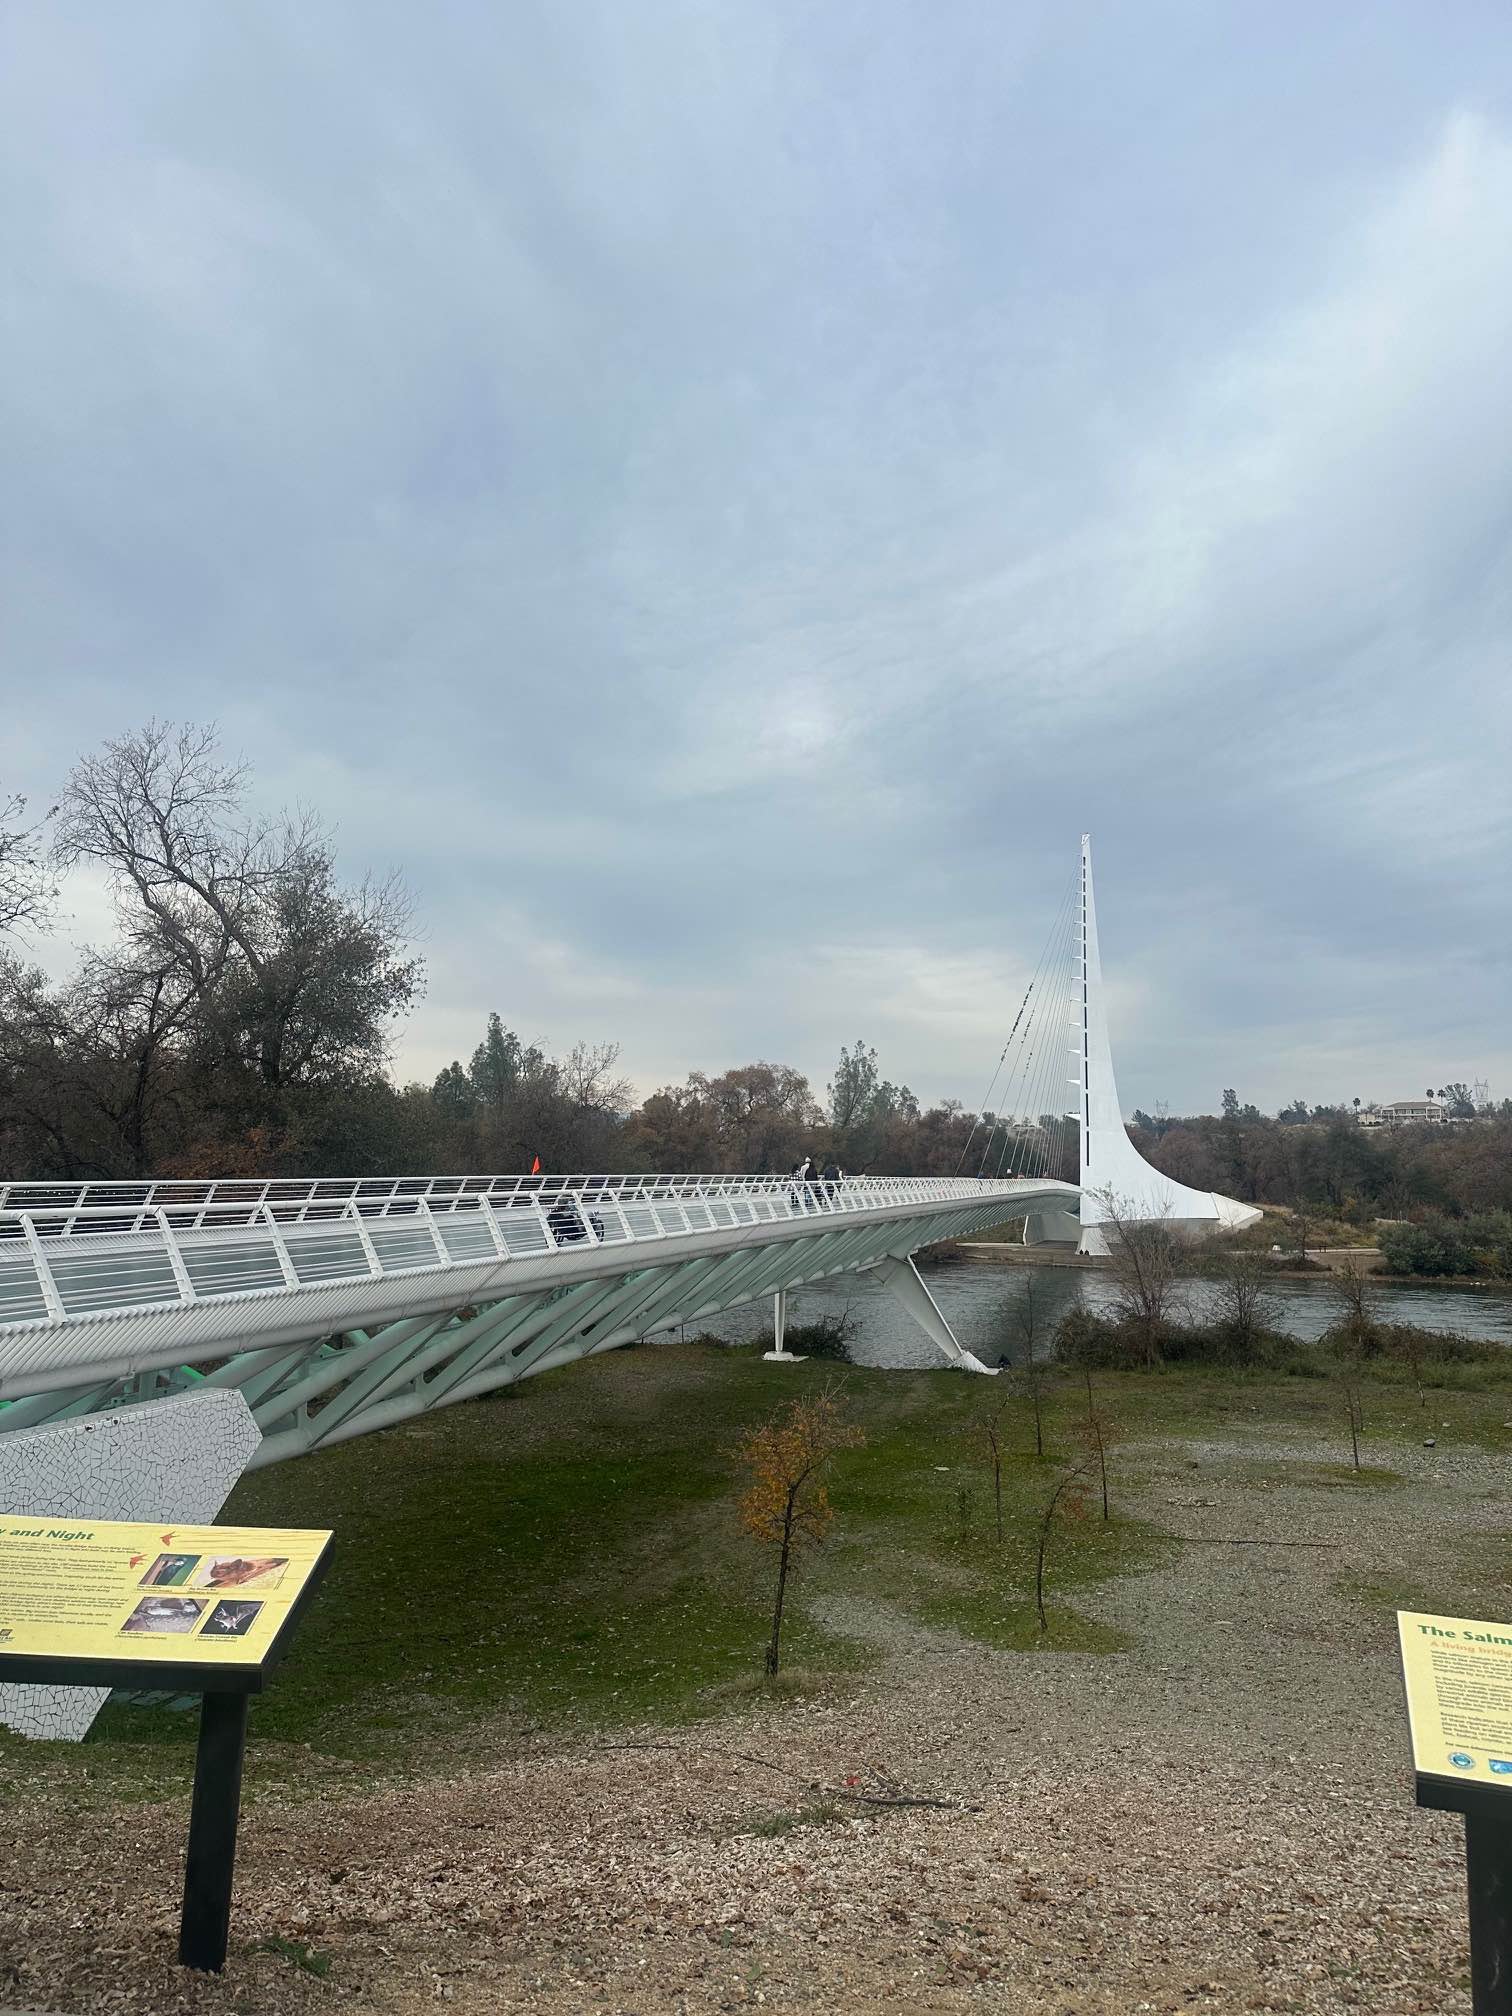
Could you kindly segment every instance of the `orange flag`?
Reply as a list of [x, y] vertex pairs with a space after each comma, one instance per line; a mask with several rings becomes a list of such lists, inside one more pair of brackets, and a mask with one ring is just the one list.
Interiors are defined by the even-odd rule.
[[530, 1174], [534, 1175], [541, 1173], [541, 1164], [539, 1155], [536, 1155], [533, 1160]]

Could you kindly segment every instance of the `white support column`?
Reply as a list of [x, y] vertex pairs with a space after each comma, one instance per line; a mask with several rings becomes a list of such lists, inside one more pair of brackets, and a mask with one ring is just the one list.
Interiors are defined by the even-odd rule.
[[994, 1376], [996, 1368], [988, 1367], [959, 1344], [911, 1259], [888, 1256], [877, 1263], [874, 1273], [948, 1360], [962, 1370]]
[[774, 1295], [774, 1348], [763, 1355], [765, 1360], [788, 1363], [804, 1362], [802, 1355], [790, 1354], [784, 1347], [787, 1306], [787, 1291], [779, 1288]]

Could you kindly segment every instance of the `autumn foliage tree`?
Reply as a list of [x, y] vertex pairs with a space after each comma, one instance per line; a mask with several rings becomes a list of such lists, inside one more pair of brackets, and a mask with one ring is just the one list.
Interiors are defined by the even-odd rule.
[[837, 1453], [863, 1445], [864, 1431], [845, 1420], [837, 1391], [828, 1387], [813, 1397], [794, 1400], [746, 1437], [735, 1452], [749, 1479], [738, 1506], [743, 1527], [753, 1539], [777, 1553], [777, 1571], [771, 1634], [765, 1657], [765, 1671], [770, 1677], [778, 1673], [787, 1584], [801, 1553], [823, 1542], [834, 1516], [823, 1476]]

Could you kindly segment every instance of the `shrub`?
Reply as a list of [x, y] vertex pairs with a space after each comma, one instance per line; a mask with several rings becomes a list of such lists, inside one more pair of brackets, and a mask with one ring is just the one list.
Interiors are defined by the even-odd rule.
[[1417, 1223], [1382, 1225], [1378, 1241], [1388, 1272], [1422, 1276], [1444, 1276], [1470, 1274], [1476, 1271], [1472, 1252], [1461, 1230], [1442, 1218]]
[[1385, 1224], [1380, 1228], [1379, 1243], [1389, 1272], [1420, 1276], [1466, 1276], [1482, 1274], [1504, 1277], [1512, 1276], [1512, 1214], [1494, 1210], [1459, 1220], [1432, 1214], [1418, 1222]]
[[1505, 1211], [1493, 1211], [1472, 1215], [1467, 1222], [1466, 1229], [1469, 1241], [1485, 1272], [1504, 1278], [1512, 1278], [1512, 1214]]
[[1449, 1333], [1428, 1331], [1407, 1324], [1382, 1324], [1376, 1326], [1381, 1356], [1409, 1363], [1452, 1364], [1506, 1363], [1509, 1354], [1506, 1346], [1491, 1339], [1476, 1339]]
[[[1161, 1327], [1157, 1340], [1158, 1358], [1166, 1363], [1274, 1367], [1295, 1349], [1295, 1341], [1271, 1329], [1252, 1326], [1239, 1330], [1227, 1324], [1168, 1324]], [[1145, 1330], [1133, 1321], [1073, 1309], [1063, 1318], [1055, 1336], [1056, 1354], [1064, 1363], [1097, 1369], [1116, 1369], [1148, 1363]]]
[[847, 1364], [855, 1362], [849, 1345], [857, 1326], [854, 1320], [845, 1314], [824, 1316], [810, 1323], [785, 1326], [784, 1348], [795, 1355]]
[[1136, 1343], [1118, 1319], [1099, 1316], [1083, 1309], [1071, 1309], [1061, 1320], [1054, 1334], [1053, 1355], [1066, 1364], [1110, 1368], [1122, 1367], [1143, 1353], [1143, 1339]]

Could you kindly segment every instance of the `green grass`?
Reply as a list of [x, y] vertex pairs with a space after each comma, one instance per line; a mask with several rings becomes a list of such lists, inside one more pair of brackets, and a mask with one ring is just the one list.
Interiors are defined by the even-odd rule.
[[763, 1839], [779, 1838], [791, 1832], [806, 1828], [837, 1824], [853, 1816], [833, 1801], [820, 1801], [807, 1804], [795, 1809], [781, 1809], [756, 1814], [731, 1831], [731, 1838], [751, 1837]]
[[[971, 1422], [1004, 1388], [948, 1371], [902, 1375], [818, 1364], [771, 1368], [753, 1351], [687, 1344], [614, 1354], [532, 1379], [511, 1392], [245, 1478], [222, 1515], [234, 1523], [331, 1527], [338, 1537], [332, 1571], [251, 1718], [257, 1768], [250, 1792], [460, 1768], [522, 1731], [686, 1723], [774, 1691], [761, 1675], [774, 1564], [740, 1529], [734, 1444], [784, 1400], [838, 1380], [868, 1443], [836, 1462], [830, 1488], [837, 1518], [828, 1545], [805, 1565], [790, 1599], [780, 1688], [805, 1696], [846, 1690], [887, 1645], [932, 1630], [1035, 1656], [1120, 1651], [1127, 1642], [1095, 1619], [1096, 1587], [1171, 1557], [1171, 1541], [1121, 1511], [1120, 1490], [1136, 1481], [1203, 1491], [1208, 1473], [1283, 1477], [1331, 1489], [1389, 1488], [1394, 1452], [1435, 1440], [1512, 1447], [1504, 1392], [1435, 1392], [1425, 1410], [1410, 1391], [1366, 1378], [1361, 1475], [1352, 1472], [1343, 1403], [1333, 1382], [1190, 1367], [1093, 1374], [1097, 1401], [1120, 1430], [1109, 1457], [1114, 1518], [1057, 1516], [1048, 1551], [1049, 1631], [1039, 1633], [1032, 1598], [1037, 1519], [1066, 1462], [1082, 1457], [1075, 1429], [1086, 1404], [1078, 1378], [1058, 1377], [1047, 1408], [1048, 1459], [1035, 1459], [1027, 1401], [1009, 1405], [1003, 1541], [996, 1539], [990, 1471]], [[33, 1745], [0, 1732], [0, 1790], [47, 1782], [78, 1798], [164, 1795], [187, 1783], [198, 1717], [171, 1708], [111, 1704], [85, 1746]], [[1302, 1444], [1306, 1457], [1280, 1462], [1266, 1440]]]
[[1132, 1643], [1128, 1636], [1055, 1603], [1046, 1602], [1046, 1628], [1042, 1632], [1033, 1599], [1016, 1599], [993, 1592], [950, 1592], [928, 1600], [921, 1607], [926, 1622], [952, 1629], [999, 1649], [1023, 1652], [1085, 1652], [1101, 1654], [1125, 1650]]
[[1362, 1575], [1355, 1573], [1344, 1573], [1335, 1578], [1334, 1587], [1344, 1599], [1372, 1610], [1392, 1614], [1399, 1610], [1433, 1613], [1436, 1608], [1436, 1594], [1415, 1581], [1387, 1574]]
[[316, 1951], [303, 1941], [289, 1939], [281, 1935], [272, 1935], [253, 1946], [251, 1950], [271, 1953], [287, 1960], [298, 1969], [320, 1978], [329, 1976], [333, 1962], [330, 1955]]

